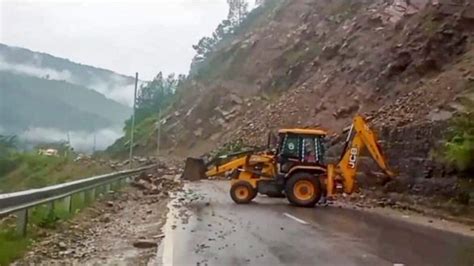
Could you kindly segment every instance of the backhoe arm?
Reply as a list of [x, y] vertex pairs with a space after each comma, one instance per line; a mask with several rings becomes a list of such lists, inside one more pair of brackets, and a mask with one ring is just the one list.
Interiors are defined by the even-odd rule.
[[378, 165], [388, 176], [392, 177], [395, 175], [389, 169], [387, 161], [383, 155], [381, 149], [378, 144], [378, 140], [376, 135], [368, 126], [365, 120], [361, 116], [357, 115], [354, 119], [346, 141], [343, 153], [339, 162], [336, 166], [332, 165], [328, 166], [328, 185], [327, 183], [328, 196], [333, 195], [334, 183], [334, 179], [335, 175], [339, 174], [342, 176], [344, 185], [344, 192], [349, 194], [353, 192], [355, 188], [355, 181], [360, 153], [365, 146]]
[[210, 168], [206, 171], [206, 175], [207, 177], [216, 176], [228, 172], [226, 171], [234, 170], [238, 168], [246, 166], [247, 156], [243, 156], [226, 163], [222, 165], [217, 165]]

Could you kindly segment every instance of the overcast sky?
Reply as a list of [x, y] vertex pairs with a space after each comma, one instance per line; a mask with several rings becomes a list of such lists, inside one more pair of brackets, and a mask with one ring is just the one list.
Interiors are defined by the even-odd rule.
[[138, 71], [141, 79], [150, 80], [161, 70], [167, 73], [187, 73], [194, 51], [191, 46], [196, 43], [201, 37], [210, 35], [222, 19], [226, 17], [228, 8], [225, 0], [122, 0], [118, 1], [108, 0], [0, 0], [0, 42], [8, 45], [17, 46], [47, 53], [81, 63], [101, 67], [132, 76]]

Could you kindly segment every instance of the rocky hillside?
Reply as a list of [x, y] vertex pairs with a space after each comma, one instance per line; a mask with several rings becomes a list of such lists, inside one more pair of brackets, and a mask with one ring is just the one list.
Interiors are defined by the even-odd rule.
[[[205, 62], [196, 67], [178, 102], [162, 121], [164, 145], [173, 152], [183, 155], [199, 155], [223, 144], [240, 139], [251, 145], [264, 144], [268, 131], [281, 127], [308, 127], [321, 126], [327, 128], [336, 140], [356, 112], [365, 115], [380, 134], [391, 164], [411, 184], [419, 178], [448, 175], [449, 170], [439, 166], [434, 155], [445, 133], [449, 119], [464, 109], [463, 100], [474, 100], [474, 46], [474, 7], [467, 1], [430, 1], [376, 0], [354, 1], [345, 0], [325, 1], [294, 0], [290, 1], [274, 1], [254, 11], [244, 31], [218, 45]], [[154, 147], [155, 135], [141, 143], [141, 147]], [[336, 144], [330, 151], [332, 155], [340, 153]]]
[[293, 1], [272, 1], [271, 5], [257, 9], [258, 17], [253, 19], [245, 31], [219, 45], [204, 64], [198, 67], [181, 96], [180, 101], [173, 106], [173, 111], [161, 121], [164, 126], [166, 147], [199, 153], [239, 137], [252, 144], [262, 143], [268, 130], [284, 126], [322, 126], [337, 134], [348, 124], [355, 113], [361, 113], [372, 119], [376, 127], [394, 129], [417, 124], [432, 123], [448, 119], [462, 107], [458, 102], [462, 97], [470, 97], [469, 88], [473, 87], [473, 68], [472, 57], [474, 53], [472, 43], [474, 24], [473, 8], [468, 2], [432, 1], [425, 0], [409, 1], [396, 0], [392, 1], [373, 0], [357, 1], [342, 0], [330, 1], [318, 1], [297, 0]]
[[[466, 103], [474, 106], [474, 7], [471, 1], [389, 0], [367, 0], [361, 1], [339, 0], [293, 0], [289, 1], [266, 1], [272, 3], [254, 11], [252, 18], [243, 32], [219, 44], [203, 64], [194, 67], [194, 71], [178, 102], [161, 122], [163, 126], [163, 141], [170, 152], [186, 156], [203, 154], [223, 144], [240, 140], [251, 145], [265, 144], [268, 131], [281, 127], [325, 127], [331, 132], [332, 139], [328, 157], [337, 158], [341, 151], [342, 129], [349, 125], [355, 113], [363, 114], [380, 135], [381, 143], [393, 169], [398, 173], [397, 178], [384, 186], [382, 195], [376, 194], [382, 190], [374, 188], [384, 182], [378, 178], [373, 161], [365, 158], [360, 168], [359, 185], [373, 190], [378, 197], [396, 202], [402, 199], [412, 205], [433, 207], [455, 215], [463, 214], [474, 218], [474, 184], [471, 179], [459, 179], [457, 173], [443, 162], [444, 158], [440, 155], [452, 118], [465, 111]], [[146, 150], [155, 145], [155, 134], [140, 145]]]

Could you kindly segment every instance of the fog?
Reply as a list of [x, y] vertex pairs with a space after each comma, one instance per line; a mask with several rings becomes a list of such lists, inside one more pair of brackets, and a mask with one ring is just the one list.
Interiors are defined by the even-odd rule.
[[[47, 78], [51, 80], [65, 81], [76, 85], [83, 86], [96, 91], [108, 98], [128, 106], [132, 106], [134, 90], [134, 84], [131, 84], [127, 79], [117, 75], [112, 77], [108, 80], [105, 80], [98, 77], [95, 78], [96, 81], [91, 83], [86, 83], [73, 75], [70, 71], [66, 70], [59, 71], [49, 68], [41, 67], [41, 58], [36, 55], [35, 60], [30, 63], [32, 64], [18, 64], [7, 62], [0, 54], [0, 71], [5, 71], [41, 78]], [[143, 84], [144, 82], [140, 80], [139, 85]]]
[[227, 16], [228, 7], [225, 0], [77, 0], [55, 0], [51, 1], [37, 0], [0, 0], [0, 42], [33, 50], [44, 52], [76, 62], [112, 70], [118, 73], [129, 75], [139, 72], [143, 80], [150, 80], [160, 71], [167, 73], [187, 73], [195, 52], [192, 48], [202, 37], [211, 35], [221, 20]]
[[55, 70], [49, 68], [37, 67], [32, 64], [31, 65], [19, 64], [13, 64], [7, 63], [5, 59], [0, 55], [0, 71], [10, 71], [16, 73], [24, 74], [35, 77], [42, 78], [48, 77], [49, 79], [56, 80], [62, 80], [74, 83], [70, 72], [66, 70], [60, 71]]
[[[121, 128], [108, 128], [106, 129], [101, 129], [94, 133], [81, 131], [70, 131], [69, 136], [71, 144], [75, 151], [85, 153], [90, 153], [94, 150], [103, 150], [112, 144], [117, 139], [123, 135]], [[20, 141], [28, 144], [51, 143], [63, 141], [67, 143], [68, 137], [68, 133], [69, 132], [51, 128], [33, 128], [18, 135]], [[95, 136], [95, 148], [94, 145], [94, 134]]]

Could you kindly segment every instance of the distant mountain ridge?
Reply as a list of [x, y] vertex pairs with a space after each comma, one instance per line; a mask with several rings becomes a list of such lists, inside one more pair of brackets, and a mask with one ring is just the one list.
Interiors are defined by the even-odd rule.
[[[98, 132], [107, 132], [108, 137], [102, 137], [100, 145], [105, 146], [120, 132], [125, 120], [131, 116], [131, 109], [129, 105], [133, 100], [133, 94], [134, 78], [119, 74], [109, 70], [94, 67], [75, 63], [67, 59], [59, 58], [48, 54], [35, 52], [25, 49], [0, 44], [0, 135], [11, 135], [26, 136], [35, 142], [64, 140], [67, 131], [77, 138], [71, 142], [81, 143]], [[47, 132], [42, 136], [38, 136], [38, 132]], [[89, 148], [82, 145], [83, 150]]]
[[133, 94], [134, 77], [119, 74], [105, 69], [73, 62], [68, 59], [61, 58], [45, 53], [32, 51], [24, 48], [10, 46], [0, 43], [0, 71], [5, 71], [18, 73], [36, 77], [54, 80], [63, 80], [73, 84], [80, 85], [97, 91], [116, 101], [130, 105], [131, 101], [130, 98]]
[[0, 71], [0, 124], [4, 129], [10, 133], [16, 133], [35, 127], [53, 128], [61, 130], [71, 130], [92, 131], [96, 129], [105, 128], [117, 125], [121, 125], [126, 118], [130, 115], [130, 108], [106, 98], [105, 96], [95, 91], [63, 81], [50, 80], [19, 74], [2, 71]]

